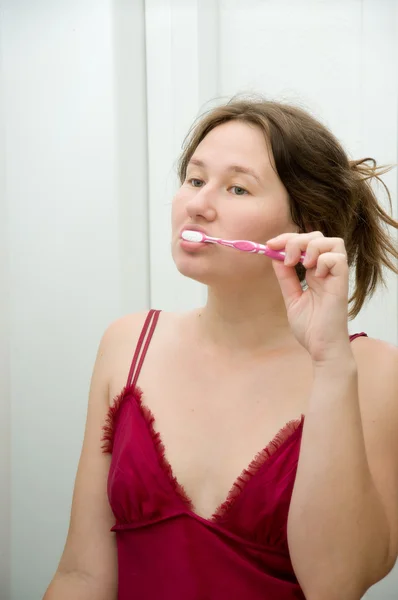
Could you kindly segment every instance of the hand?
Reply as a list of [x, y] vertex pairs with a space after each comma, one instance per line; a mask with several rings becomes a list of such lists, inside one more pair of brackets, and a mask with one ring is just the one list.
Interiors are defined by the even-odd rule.
[[[288, 232], [266, 242], [269, 247], [276, 250], [285, 250], [286, 254], [285, 262], [273, 260], [273, 266], [285, 302], [289, 323], [297, 339], [309, 352], [314, 362], [321, 362], [338, 355], [346, 350], [350, 351], [348, 328], [348, 305], [349, 271], [344, 241], [340, 238], [325, 238], [320, 231], [302, 234]], [[303, 290], [294, 267], [300, 260], [300, 256], [303, 251], [307, 254], [303, 264], [306, 269], [306, 280], [309, 289]]]

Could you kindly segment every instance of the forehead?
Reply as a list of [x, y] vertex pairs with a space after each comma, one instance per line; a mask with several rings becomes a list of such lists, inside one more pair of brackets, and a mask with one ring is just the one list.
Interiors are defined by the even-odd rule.
[[264, 133], [260, 128], [253, 124], [240, 121], [230, 121], [212, 129], [200, 143], [193, 154], [193, 158], [197, 158], [206, 161], [210, 160], [228, 164], [235, 163], [263, 170], [271, 165], [269, 151]]

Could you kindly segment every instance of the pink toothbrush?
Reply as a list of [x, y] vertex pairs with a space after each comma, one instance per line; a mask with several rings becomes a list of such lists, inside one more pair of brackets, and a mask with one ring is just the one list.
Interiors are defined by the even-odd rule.
[[[226, 240], [221, 238], [211, 237], [199, 231], [188, 230], [184, 230], [181, 234], [182, 239], [191, 242], [207, 242], [219, 244], [240, 250], [245, 252], [263, 254], [273, 259], [284, 261], [285, 257], [285, 251], [275, 251], [265, 245], [245, 240]], [[300, 262], [303, 262], [306, 253], [301, 254]]]

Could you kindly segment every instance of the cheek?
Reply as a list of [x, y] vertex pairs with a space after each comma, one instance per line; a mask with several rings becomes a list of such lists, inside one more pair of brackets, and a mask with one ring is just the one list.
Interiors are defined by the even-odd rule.
[[184, 212], [185, 202], [183, 196], [179, 191], [174, 197], [172, 201], [172, 220], [178, 220]]
[[282, 232], [286, 232], [291, 230], [293, 223], [291, 219], [290, 212], [283, 207], [278, 210], [268, 214], [265, 219], [266, 228], [272, 232], [272, 235], [276, 235]]
[[246, 213], [245, 218], [241, 220], [241, 225], [242, 233], [248, 238], [251, 236], [255, 241], [259, 241], [263, 243], [268, 239], [275, 237], [281, 233], [295, 231], [295, 227], [291, 219], [289, 208], [282, 204], [266, 207], [262, 204], [261, 206], [257, 206], [250, 214]]

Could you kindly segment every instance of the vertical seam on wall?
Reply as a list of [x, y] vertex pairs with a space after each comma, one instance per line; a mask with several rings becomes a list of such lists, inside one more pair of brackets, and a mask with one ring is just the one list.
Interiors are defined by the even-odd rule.
[[[5, 576], [4, 591], [7, 597], [11, 592], [11, 507], [12, 503], [11, 476], [11, 342], [11, 275], [10, 234], [10, 218], [7, 200], [7, 148], [6, 125], [6, 104], [4, 87], [0, 87], [0, 195], [3, 199], [4, 216], [3, 225], [5, 234], [3, 239], [4, 249], [3, 261], [5, 273], [4, 279], [6, 283], [3, 299], [5, 309], [3, 314], [4, 324], [2, 331], [4, 335], [4, 362], [3, 366], [5, 378], [4, 384], [5, 390], [4, 397], [0, 399], [0, 403], [4, 401], [5, 420], [3, 424], [7, 432], [2, 441], [6, 443], [5, 456], [5, 480], [9, 482], [5, 487], [5, 514], [9, 517], [5, 519], [5, 531], [0, 543], [4, 544], [0, 551], [0, 555], [4, 561], [0, 570], [5, 570], [0, 574]], [[5, 62], [3, 48], [2, 31], [0, 31], [0, 82], [5, 83]], [[0, 7], [0, 19], [3, 12]], [[0, 528], [3, 529], [3, 521]]]
[[152, 287], [151, 283], [152, 279], [151, 258], [150, 235], [150, 179], [149, 156], [149, 128], [148, 105], [148, 83], [147, 44], [147, 25], [146, 0], [143, 0], [142, 4], [143, 10], [144, 46], [143, 50], [144, 66], [144, 76], [145, 80], [144, 89], [145, 121], [145, 143], [146, 165], [146, 205], [145, 207], [146, 223], [145, 227], [146, 241], [147, 273], [147, 281], [146, 288], [148, 308], [152, 308]]
[[216, 29], [217, 34], [216, 35], [216, 96], [219, 97], [220, 95], [220, 71], [221, 49], [221, 29], [220, 8], [220, 4], [221, 0], [217, 0], [215, 13]]
[[[398, 222], [398, 169], [396, 166], [395, 170], [396, 186], [395, 199], [395, 203], [391, 207], [391, 216]], [[398, 159], [398, 73], [395, 69], [395, 90], [396, 112], [397, 121], [396, 134], [396, 155]], [[395, 33], [396, 31], [395, 40], [395, 59], [398, 64], [398, 4], [396, 1], [394, 5], [395, 11]], [[396, 331], [395, 342], [398, 347], [398, 320], [397, 318], [396, 327]], [[398, 246], [398, 230], [395, 230], [395, 242], [397, 248]], [[398, 312], [398, 285], [397, 287], [396, 302], [397, 310]]]

